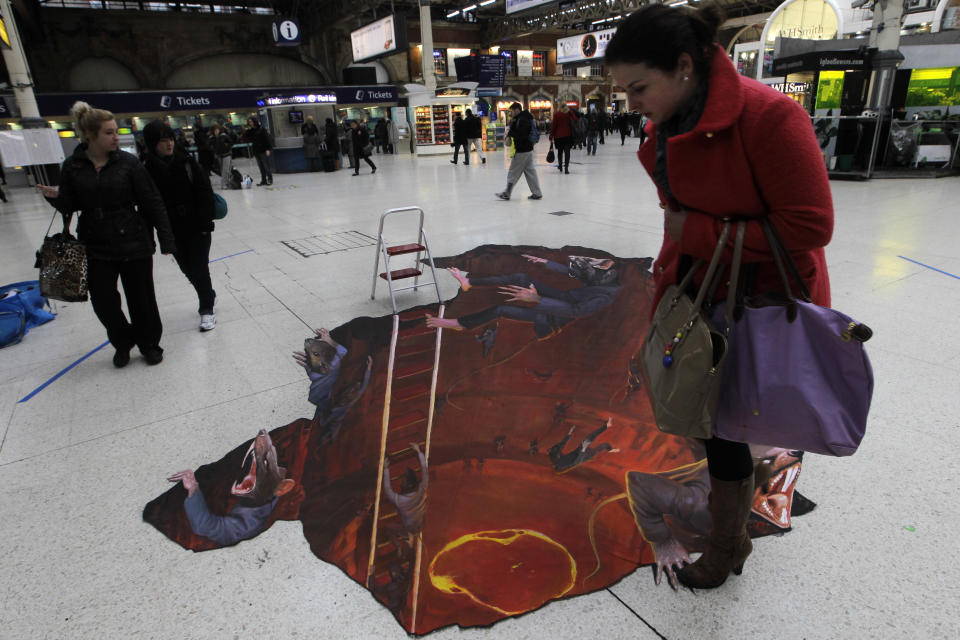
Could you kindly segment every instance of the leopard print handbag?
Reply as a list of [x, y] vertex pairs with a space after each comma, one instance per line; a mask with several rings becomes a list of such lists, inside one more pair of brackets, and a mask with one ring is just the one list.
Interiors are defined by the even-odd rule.
[[87, 273], [87, 262], [85, 245], [69, 233], [69, 225], [72, 215], [64, 217], [64, 231], [49, 237], [50, 226], [41, 248], [37, 253], [37, 261], [35, 266], [39, 268], [39, 282], [41, 294], [48, 298], [68, 302], [80, 302], [88, 300]]

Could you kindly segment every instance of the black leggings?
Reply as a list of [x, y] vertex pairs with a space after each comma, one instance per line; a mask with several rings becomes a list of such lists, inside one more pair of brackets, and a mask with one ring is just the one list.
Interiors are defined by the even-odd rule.
[[719, 480], [728, 481], [738, 481], [747, 478], [754, 472], [752, 456], [749, 447], [746, 443], [735, 442], [714, 437], [703, 441], [705, 445], [709, 471], [710, 475]]

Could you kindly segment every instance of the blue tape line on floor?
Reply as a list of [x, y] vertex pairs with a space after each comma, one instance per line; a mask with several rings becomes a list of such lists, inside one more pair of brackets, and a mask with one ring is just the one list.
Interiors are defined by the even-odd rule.
[[35, 389], [22, 399], [17, 402], [19, 403], [23, 403], [29, 400], [37, 394], [55, 381], [84, 360], [109, 344], [109, 341], [106, 341], [65, 368], [52, 377], [40, 386]]
[[253, 249], [249, 249], [244, 251], [214, 259], [209, 261], [211, 263], [229, 258], [247, 253], [254, 251]]
[[[106, 341], [59, 372], [54, 376], [40, 386], [35, 389], [22, 399], [17, 403], [23, 403], [29, 400], [66, 373], [84, 360], [109, 344], [109, 341]], [[211, 263], [253, 251], [253, 249], [249, 249], [244, 251], [219, 258], [210, 261]]]
[[948, 276], [952, 277], [956, 279], [960, 279], [960, 276], [953, 274], [931, 266], [917, 261], [898, 254], [898, 257], [905, 260], [926, 268]]

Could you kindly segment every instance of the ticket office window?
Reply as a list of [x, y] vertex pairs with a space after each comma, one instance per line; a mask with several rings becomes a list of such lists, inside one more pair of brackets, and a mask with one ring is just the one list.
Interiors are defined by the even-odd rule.
[[436, 75], [443, 76], [448, 76], [447, 53], [446, 49], [434, 49], [433, 53], [434, 63], [434, 71]]
[[534, 51], [532, 58], [532, 76], [545, 76], [546, 74], [547, 51]]

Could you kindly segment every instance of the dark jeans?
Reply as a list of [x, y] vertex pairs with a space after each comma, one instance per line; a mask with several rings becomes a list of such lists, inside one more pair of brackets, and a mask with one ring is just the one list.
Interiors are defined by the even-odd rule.
[[749, 447], [746, 443], [734, 442], [714, 437], [708, 440], [704, 440], [709, 471], [710, 475], [720, 480], [727, 481], [737, 481], [745, 479], [754, 473], [753, 461]]
[[[107, 331], [108, 339], [117, 350], [129, 349], [136, 345], [142, 352], [148, 349], [158, 349], [162, 331], [162, 324], [155, 296], [151, 258], [123, 261], [88, 258], [88, 288], [94, 312]], [[130, 320], [124, 315], [121, 305], [121, 299], [117, 286], [118, 276], [122, 283]]]
[[259, 153], [255, 155], [261, 177], [261, 183], [272, 183], [272, 172], [270, 168], [270, 158], [264, 153]]
[[558, 166], [561, 170], [565, 168], [568, 169], [570, 160], [570, 152], [574, 142], [572, 137], [565, 137], [563, 138], [556, 138], [555, 143]]
[[371, 170], [375, 170], [376, 168], [375, 164], [373, 163], [368, 155], [363, 154], [357, 155], [356, 153], [353, 157], [353, 168], [355, 169], [355, 173], [359, 175], [359, 164], [361, 158], [371, 167]]
[[209, 255], [212, 237], [211, 233], [196, 233], [182, 237], [178, 235], [175, 239], [177, 250], [174, 255], [177, 263], [183, 273], [188, 279], [197, 292], [199, 303], [198, 314], [203, 315], [212, 314], [216, 295], [212, 285], [209, 269]]
[[307, 157], [308, 168], [310, 172], [318, 172], [320, 169], [320, 157]]
[[458, 159], [458, 155], [461, 147], [463, 148], [464, 154], [464, 164], [469, 164], [469, 147], [467, 142], [454, 142], [454, 155], [453, 162], [456, 163]]

